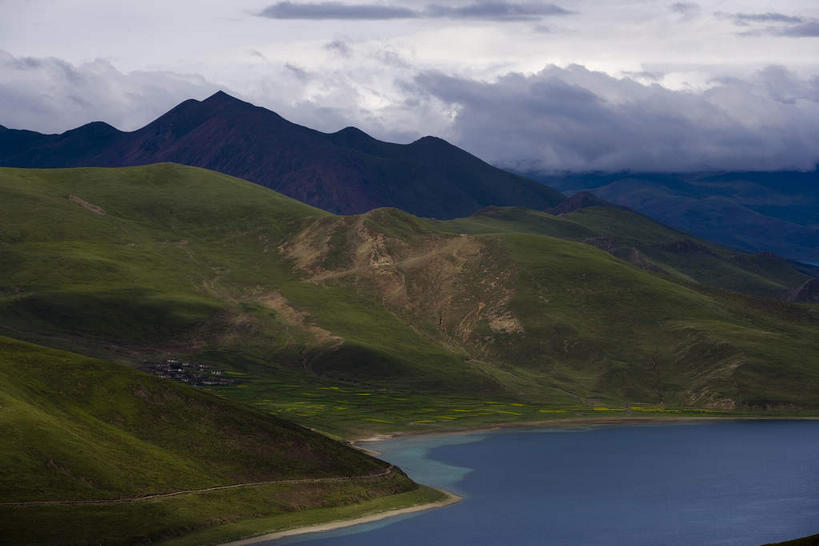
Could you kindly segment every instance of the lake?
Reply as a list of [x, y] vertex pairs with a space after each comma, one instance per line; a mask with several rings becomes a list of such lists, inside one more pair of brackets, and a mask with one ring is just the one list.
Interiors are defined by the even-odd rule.
[[443, 508], [332, 532], [291, 538], [275, 544], [303, 544], [327, 546], [412, 545], [694, 545], [698, 544], [755, 545], [819, 533], [819, 421], [734, 421], [568, 428], [507, 429], [490, 433], [407, 437], [366, 445], [381, 452], [381, 457], [402, 467], [418, 482], [454, 491], [465, 497], [462, 502]]

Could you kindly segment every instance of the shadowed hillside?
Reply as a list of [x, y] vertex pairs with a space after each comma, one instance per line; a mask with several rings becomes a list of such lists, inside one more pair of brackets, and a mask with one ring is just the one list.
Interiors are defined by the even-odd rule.
[[411, 505], [426, 494], [399, 471], [359, 451], [288, 422], [169, 381], [157, 378], [115, 364], [0, 337], [0, 431], [5, 439], [0, 448], [0, 533], [7, 544], [117, 544], [150, 543], [253, 518], [267, 517], [269, 527], [294, 525], [291, 513], [317, 508], [343, 506], [378, 499]]
[[717, 243], [751, 252], [771, 252], [793, 259], [819, 264], [819, 169], [812, 172], [779, 171], [769, 172], [687, 173], [674, 174], [652, 173], [598, 173], [537, 176], [544, 183], [568, 193], [584, 190], [615, 204], [628, 207], [665, 224]]
[[343, 214], [359, 213], [379, 207], [392, 206], [423, 216], [445, 218], [468, 215], [487, 205], [523, 205], [535, 208], [552, 207], [564, 198], [560, 193], [528, 179], [495, 168], [439, 138], [425, 137], [408, 145], [381, 142], [354, 128], [347, 128], [330, 135], [294, 124], [269, 111], [219, 92], [204, 101], [187, 100], [140, 130], [124, 133], [100, 121], [57, 135], [44, 135], [28, 131], [0, 130], [0, 166], [44, 168], [60, 167], [140, 165], [168, 161], [207, 168], [246, 179], [325, 210]]

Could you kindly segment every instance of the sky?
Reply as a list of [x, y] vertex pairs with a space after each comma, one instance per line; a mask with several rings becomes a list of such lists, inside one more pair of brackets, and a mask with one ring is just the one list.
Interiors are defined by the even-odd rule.
[[218, 90], [274, 110], [292, 121], [331, 133], [352, 124], [385, 141], [409, 142], [427, 134], [443, 137], [494, 164], [523, 170], [554, 171], [628, 170], [656, 171], [813, 169], [819, 160], [819, 2], [812, 0], [719, 0], [692, 2], [635, 0], [463, 1], [425, 0], [277, 1], [270, 0], [0, 0], [0, 124], [7, 127], [58, 133], [97, 119], [127, 131], [139, 128], [183, 100], [204, 98]]

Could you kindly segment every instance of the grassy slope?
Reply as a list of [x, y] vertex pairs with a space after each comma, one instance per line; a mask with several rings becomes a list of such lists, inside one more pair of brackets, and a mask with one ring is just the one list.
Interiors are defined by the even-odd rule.
[[[0, 446], [0, 502], [113, 499], [247, 482], [378, 474], [386, 468], [386, 464], [313, 432], [249, 408], [114, 364], [0, 337], [0, 432], [6, 440]], [[287, 513], [313, 508], [341, 507], [367, 501], [363, 507], [416, 503], [412, 494], [393, 500], [394, 495], [414, 491], [417, 487], [401, 474], [384, 477], [329, 484], [270, 485], [114, 505], [0, 506], [0, 532], [9, 543], [119, 543], [173, 537], [227, 523], [264, 516], [283, 520], [269, 528], [287, 526]]]
[[[657, 276], [590, 246], [545, 235], [578, 238], [599, 234], [611, 220], [583, 221], [528, 212], [522, 219], [496, 218], [478, 230], [476, 218], [441, 224], [386, 208], [358, 217], [335, 217], [239, 180], [204, 170], [166, 164], [138, 168], [37, 171], [0, 170], [2, 201], [0, 321], [13, 335], [132, 362], [181, 354], [229, 368], [245, 381], [218, 393], [338, 434], [397, 429], [418, 430], [446, 426], [593, 413], [631, 406], [668, 412], [672, 408], [815, 411], [819, 389], [817, 311], [808, 307], [758, 301], [692, 283], [685, 275]], [[70, 193], [105, 209], [101, 216], [68, 199]], [[629, 224], [636, 232], [627, 236], [641, 240], [645, 228]], [[531, 215], [552, 227], [532, 229]], [[455, 236], [452, 231], [481, 232], [476, 236]], [[661, 244], [672, 235], [653, 232]]]
[[421, 328], [435, 329], [442, 337], [467, 350], [474, 366], [489, 374], [522, 401], [562, 403], [639, 403], [724, 408], [789, 406], [814, 408], [819, 379], [817, 330], [819, 315], [816, 309], [750, 298], [644, 271], [590, 246], [537, 234], [497, 233], [475, 237], [448, 237], [434, 230], [441, 225], [424, 222], [398, 211], [385, 210], [372, 212], [361, 221], [342, 219], [329, 228], [315, 229], [301, 241], [301, 251], [316, 256], [325, 237], [334, 236], [345, 255], [358, 257], [351, 263], [339, 264], [328, 255], [299, 263], [304, 271], [332, 284], [379, 296], [388, 308]]
[[[0, 244], [0, 293], [0, 323], [15, 330], [37, 333], [34, 338], [58, 345], [63, 337], [68, 349], [86, 343], [85, 351], [97, 351], [108, 342], [117, 346], [123, 359], [129, 359], [128, 349], [136, 346], [141, 357], [147, 348], [164, 355], [167, 351], [201, 351], [210, 359], [227, 360], [246, 372], [283, 364], [284, 373], [313, 365], [317, 358], [360, 363], [369, 378], [380, 375], [409, 384], [446, 383], [453, 389], [481, 388], [483, 379], [467, 372], [455, 373], [465, 359], [415, 332], [382, 307], [350, 291], [304, 284], [280, 255], [277, 246], [311, 220], [327, 214], [260, 187], [210, 171], [168, 164], [148, 167], [38, 171], [3, 169], [0, 175], [0, 195], [4, 218]], [[347, 340], [339, 351], [313, 351], [333, 342], [309, 330], [310, 320], [299, 313], [320, 313], [322, 327]], [[96, 214], [67, 199], [70, 193], [105, 209], [106, 215]], [[270, 303], [270, 295], [285, 294], [285, 302]], [[419, 365], [429, 373], [413, 374]]]
[[[440, 228], [450, 232], [480, 234], [517, 232], [542, 234], [565, 239], [579, 241], [606, 239], [612, 253], [646, 268], [656, 269], [679, 279], [716, 286], [730, 290], [770, 297], [783, 297], [791, 290], [800, 286], [811, 277], [800, 272], [787, 261], [770, 255], [753, 255], [716, 245], [662, 225], [643, 215], [615, 207], [588, 207], [561, 216], [520, 208], [490, 208], [469, 217], [440, 223]], [[695, 245], [688, 249], [674, 249], [673, 244], [688, 240]], [[635, 257], [632, 248], [639, 253]]]
[[550, 377], [560, 378], [566, 387], [583, 382], [593, 398], [619, 397], [621, 401], [662, 402], [676, 406], [691, 405], [704, 402], [713, 407], [732, 408], [731, 399], [740, 406], [811, 405], [810, 399], [819, 388], [819, 369], [810, 355], [817, 355], [819, 348], [815, 334], [819, 325], [816, 311], [686, 286], [633, 268], [601, 252], [538, 236], [514, 234], [503, 236], [527, 281], [522, 283], [511, 305], [526, 327], [526, 338], [507, 348], [507, 358], [534, 369], [549, 366]]

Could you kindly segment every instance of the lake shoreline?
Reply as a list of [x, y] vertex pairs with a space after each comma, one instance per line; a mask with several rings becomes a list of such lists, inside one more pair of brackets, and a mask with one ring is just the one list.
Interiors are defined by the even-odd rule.
[[368, 523], [371, 523], [398, 516], [426, 511], [451, 505], [460, 502], [463, 498], [451, 492], [431, 487], [445, 495], [444, 499], [439, 501], [380, 512], [351, 519], [336, 520], [302, 527], [298, 527], [251, 537], [221, 544], [220, 546], [247, 546], [264, 541], [273, 541], [299, 535], [331, 531]]
[[[466, 435], [480, 433], [493, 432], [505, 429], [527, 428], [615, 425], [668, 424], [694, 422], [777, 421], [817, 421], [819, 417], [755, 416], [718, 417], [714, 416], [653, 416], [649, 417], [587, 417], [563, 418], [539, 421], [508, 422], [460, 428], [429, 431], [400, 431], [379, 434], [348, 440], [350, 445], [377, 458], [381, 452], [362, 446], [363, 444], [407, 437]], [[247, 546], [264, 541], [273, 541], [299, 535], [325, 532], [383, 520], [402, 515], [426, 511], [451, 505], [464, 500], [460, 496], [440, 488], [434, 488], [446, 496], [443, 500], [404, 508], [389, 510], [356, 518], [338, 520], [259, 535], [221, 544], [219, 546]]]
[[348, 440], [351, 445], [374, 456], [379, 456], [378, 452], [365, 447], [359, 444], [383, 441], [404, 437], [471, 434], [496, 431], [508, 428], [530, 428], [584, 426], [628, 424], [640, 424], [688, 422], [745, 421], [810, 421], [819, 420], [819, 416], [670, 416], [648, 416], [644, 417], [587, 417], [565, 418], [537, 421], [517, 421], [478, 425], [472, 428], [468, 427], [423, 431], [399, 431], [388, 433], [384, 433]]

